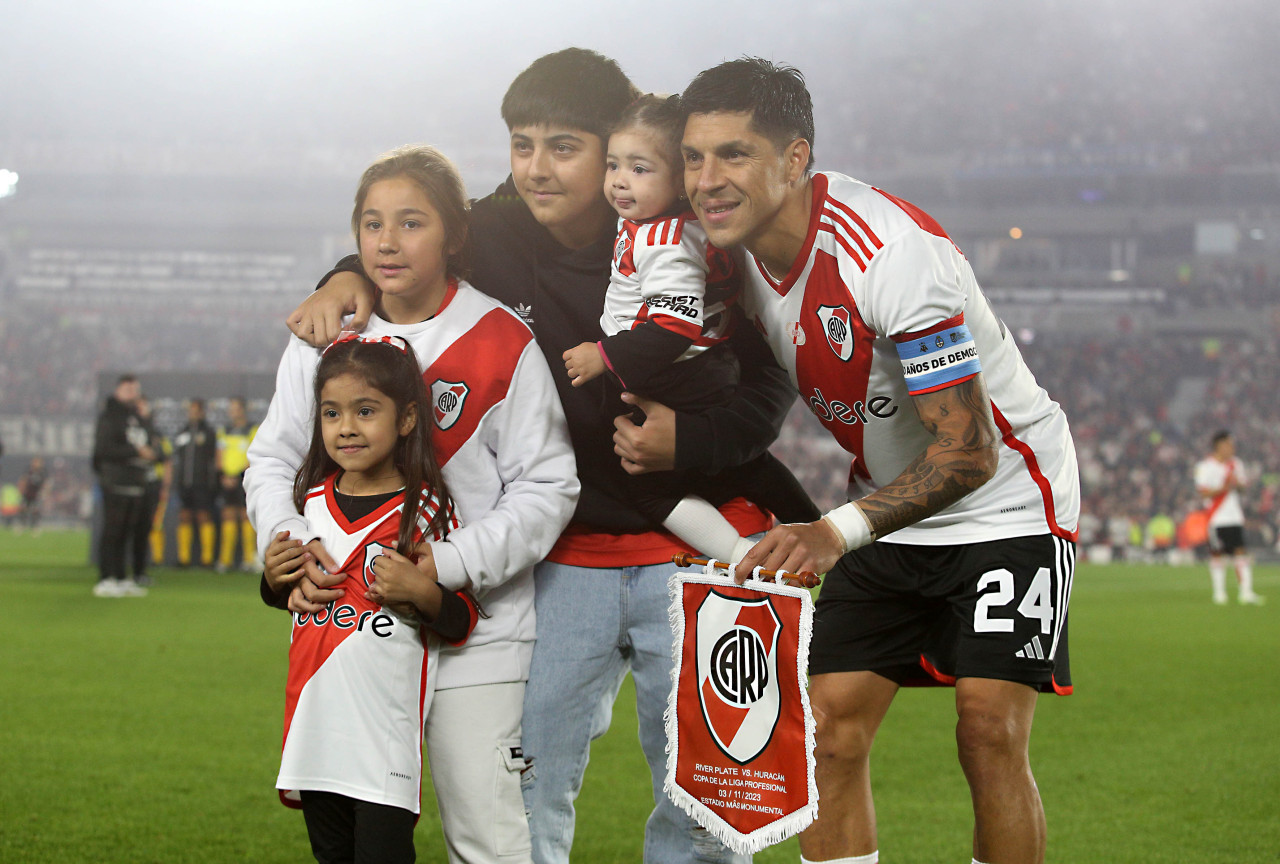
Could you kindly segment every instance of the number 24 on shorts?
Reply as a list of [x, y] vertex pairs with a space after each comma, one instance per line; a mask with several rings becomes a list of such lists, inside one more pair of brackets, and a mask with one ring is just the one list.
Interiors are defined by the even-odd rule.
[[[1001, 610], [1015, 599], [1015, 575], [1007, 569], [998, 569], [987, 572], [980, 577], [977, 587], [982, 596], [977, 601], [974, 618], [974, 630], [978, 633], [1001, 632], [1010, 633], [1015, 631], [1014, 619], [1006, 617], [992, 617], [992, 611]], [[1040, 623], [1040, 632], [1047, 635], [1052, 632], [1054, 608], [1050, 571], [1047, 567], [1041, 567], [1036, 572], [1028, 588], [1017, 607], [1017, 612], [1027, 619], [1038, 619]]]

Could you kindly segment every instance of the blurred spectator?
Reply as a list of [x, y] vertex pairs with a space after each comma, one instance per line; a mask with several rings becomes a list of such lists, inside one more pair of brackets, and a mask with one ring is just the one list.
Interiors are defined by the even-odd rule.
[[150, 403], [144, 396], [140, 396], [136, 404], [139, 420], [146, 433], [147, 443], [153, 455], [146, 469], [144, 492], [140, 517], [135, 527], [131, 548], [131, 560], [135, 582], [146, 587], [151, 581], [147, 565], [152, 561], [163, 561], [163, 548], [153, 554], [153, 537], [156, 533], [155, 522], [165, 493], [168, 462], [168, 444], [157, 431], [152, 415]]
[[192, 546], [198, 527], [201, 566], [213, 566], [217, 526], [213, 518], [216, 511], [220, 483], [216, 461], [217, 435], [206, 419], [204, 399], [194, 398], [187, 402], [187, 422], [173, 438], [173, 481], [177, 489], [179, 506], [178, 559], [180, 565], [187, 566], [192, 563]]
[[218, 572], [225, 572], [236, 564], [237, 536], [240, 540], [240, 563], [243, 569], [250, 571], [262, 571], [256, 560], [256, 535], [247, 515], [243, 478], [248, 466], [247, 450], [258, 427], [249, 421], [244, 398], [234, 397], [228, 403], [228, 424], [219, 430], [217, 442], [218, 452], [217, 456], [223, 504], [221, 514], [221, 548], [217, 568]]
[[0, 484], [0, 521], [7, 527], [13, 527], [21, 511], [22, 503], [22, 496], [16, 484], [10, 483]]
[[136, 403], [140, 395], [139, 379], [132, 375], [122, 375], [97, 420], [94, 437], [93, 464], [102, 492], [103, 527], [98, 549], [99, 579], [94, 588], [95, 597], [143, 596], [147, 590], [126, 576], [125, 559], [141, 516], [147, 468], [155, 454], [147, 444], [147, 436], [136, 412]]
[[27, 469], [18, 482], [18, 488], [22, 496], [21, 510], [18, 521], [19, 526], [38, 533], [40, 518], [40, 499], [47, 480], [47, 474], [43, 457], [35, 456], [31, 460]]

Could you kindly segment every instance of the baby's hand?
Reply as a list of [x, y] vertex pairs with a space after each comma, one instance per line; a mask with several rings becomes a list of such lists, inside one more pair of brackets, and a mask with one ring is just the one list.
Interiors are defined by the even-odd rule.
[[564, 352], [562, 357], [565, 361], [566, 369], [574, 387], [581, 386], [603, 373], [606, 368], [603, 358], [596, 343], [584, 342], [575, 347]]

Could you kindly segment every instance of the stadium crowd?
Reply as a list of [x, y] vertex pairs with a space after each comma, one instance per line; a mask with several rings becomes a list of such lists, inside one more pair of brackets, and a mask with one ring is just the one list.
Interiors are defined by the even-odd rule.
[[69, 306], [61, 300], [31, 301], [9, 304], [0, 326], [0, 403], [4, 414], [62, 418], [91, 418], [101, 397], [97, 390], [99, 373], [106, 371], [149, 370], [227, 372], [272, 372], [288, 335], [282, 325], [284, 310], [273, 318], [263, 312], [222, 308], [181, 295], [158, 302]]
[[[1167, 516], [1176, 523], [1200, 506], [1189, 472], [1216, 429], [1232, 429], [1256, 483], [1246, 494], [1254, 543], [1275, 546], [1280, 486], [1280, 442], [1272, 432], [1280, 419], [1280, 408], [1271, 396], [1280, 389], [1280, 339], [1194, 338], [1147, 334], [1080, 339], [1076, 334], [1043, 333], [1020, 347], [1039, 380], [1067, 412], [1077, 444], [1083, 487], [1082, 544], [1113, 545], [1118, 551], [1148, 543], [1144, 531], [1153, 518]], [[98, 373], [125, 369], [146, 370], [272, 372], [285, 338], [280, 317], [237, 308], [213, 310], [182, 298], [125, 309], [104, 304], [73, 309], [56, 300], [13, 303], [0, 326], [0, 402], [4, 415], [91, 421], [98, 400]], [[821, 508], [836, 506], [845, 494], [849, 461], [798, 403], [773, 451], [790, 466]], [[66, 520], [83, 519], [90, 478], [64, 459], [55, 461], [42, 507], [50, 518]], [[11, 456], [4, 474], [16, 477], [26, 462]]]
[[[1149, 536], [1149, 528], [1178, 523], [1202, 505], [1192, 482], [1191, 467], [1207, 450], [1212, 433], [1220, 429], [1232, 429], [1253, 482], [1244, 495], [1253, 545], [1276, 546], [1280, 485], [1280, 442], [1273, 433], [1280, 415], [1273, 396], [1280, 386], [1280, 340], [1274, 336], [1260, 341], [1180, 338], [1153, 335], [1082, 339], [1072, 334], [1044, 334], [1020, 345], [1027, 362], [1051, 396], [1065, 408], [1075, 438], [1082, 479], [1081, 546], [1109, 546], [1122, 558], [1163, 542]], [[796, 406], [775, 449], [813, 494], [820, 507], [835, 506], [845, 493], [849, 458], [826, 442], [814, 420]]]
[[[0, 323], [0, 417], [16, 421], [27, 418], [85, 427], [84, 441], [104, 397], [98, 390], [100, 373], [138, 372], [145, 388], [147, 371], [252, 372], [272, 373], [288, 334], [281, 324], [286, 308], [264, 316], [262, 308], [249, 311], [179, 295], [141, 303], [113, 298], [113, 303], [67, 303], [60, 298], [38, 299], [28, 297], [8, 304]], [[67, 523], [87, 520], [92, 509], [93, 482], [85, 454], [50, 457], [50, 474], [39, 504], [46, 521]], [[31, 454], [19, 454], [11, 440], [0, 464], [4, 484], [16, 484]]]
[[[1280, 442], [1274, 435], [1280, 409], [1270, 397], [1280, 389], [1280, 339], [1194, 338], [1146, 334], [1081, 339], [1077, 334], [1043, 333], [1020, 347], [1045, 389], [1065, 407], [1077, 444], [1083, 487], [1082, 544], [1111, 545], [1118, 551], [1150, 544], [1145, 532], [1151, 520], [1179, 522], [1200, 505], [1191, 482], [1190, 467], [1201, 456], [1213, 431], [1231, 428], [1256, 481], [1246, 495], [1253, 543], [1275, 547], [1280, 485]], [[272, 372], [286, 335], [281, 323], [288, 297], [272, 315], [250, 305], [220, 305], [173, 296], [144, 303], [67, 304], [59, 299], [32, 299], [10, 304], [0, 327], [0, 404], [3, 416], [50, 418], [90, 423], [99, 401], [98, 373], [129, 369], [145, 371]], [[798, 403], [773, 449], [825, 509], [837, 505], [845, 493], [849, 460]], [[75, 460], [55, 459], [42, 507], [49, 518], [71, 522], [84, 517], [91, 479]], [[4, 477], [12, 483], [26, 461], [10, 456]]]

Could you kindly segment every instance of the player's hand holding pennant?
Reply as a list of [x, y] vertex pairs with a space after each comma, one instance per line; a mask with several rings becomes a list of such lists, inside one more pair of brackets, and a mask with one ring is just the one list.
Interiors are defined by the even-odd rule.
[[814, 611], [808, 589], [754, 578], [741, 587], [711, 561], [702, 572], [677, 572], [671, 579], [671, 619], [675, 635], [674, 681], [667, 710], [668, 763], [665, 790], [672, 801], [735, 852], [751, 854], [804, 830], [817, 815], [817, 790], [814, 777], [814, 724], [804, 680]]

